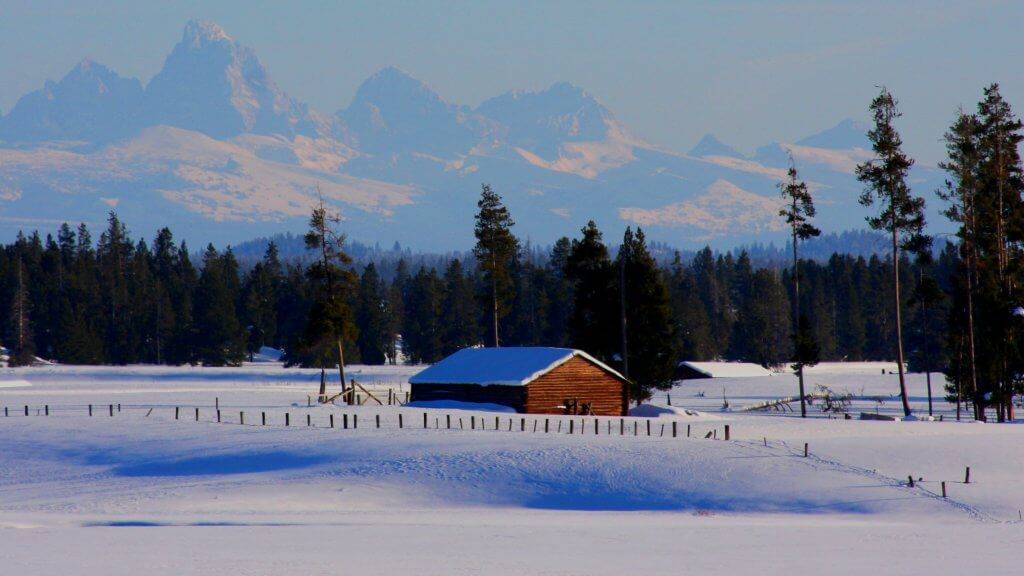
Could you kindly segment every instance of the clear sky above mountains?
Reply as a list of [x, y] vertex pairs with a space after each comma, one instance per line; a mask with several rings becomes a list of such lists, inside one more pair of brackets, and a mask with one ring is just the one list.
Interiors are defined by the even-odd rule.
[[851, 116], [861, 118], [877, 84], [888, 84], [903, 102], [905, 138], [912, 152], [927, 163], [942, 156], [940, 137], [958, 105], [974, 105], [984, 84], [998, 80], [1010, 101], [1024, 107], [1024, 82], [1019, 64], [1023, 49], [1017, 29], [1024, 16], [1024, 5], [1011, 2], [729, 2], [577, 3], [441, 2], [349, 4], [310, 2], [283, 3], [240, 1], [159, 3], [137, 2], [26, 2], [2, 0], [0, 24], [0, 109], [8, 111], [20, 96], [65, 73], [86, 55], [146, 83], [159, 69], [187, 19], [197, 17], [216, 21], [257, 51], [275, 79], [295, 97], [326, 113], [348, 105], [358, 84], [380, 67], [396, 64], [432, 85], [453, 102], [472, 105], [512, 88], [541, 88], [560, 80], [572, 81], [596, 95], [642, 138], [673, 149], [689, 149], [707, 131], [745, 152], [772, 139], [796, 139]]

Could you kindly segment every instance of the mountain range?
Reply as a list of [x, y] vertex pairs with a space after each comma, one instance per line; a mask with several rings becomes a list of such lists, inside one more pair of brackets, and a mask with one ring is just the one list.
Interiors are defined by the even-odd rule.
[[[101, 225], [106, 213], [113, 209], [140, 235], [166, 225], [188, 241], [224, 243], [302, 229], [312, 204], [321, 197], [341, 214], [346, 233], [365, 242], [393, 242], [428, 249], [461, 248], [472, 242], [472, 220], [481, 183], [487, 182], [504, 197], [517, 222], [516, 233], [535, 243], [547, 243], [593, 219], [614, 239], [626, 225], [641, 225], [650, 237], [676, 246], [721, 245], [784, 239], [777, 186], [792, 158], [817, 197], [820, 227], [830, 232], [863, 227], [867, 210], [856, 202], [861, 188], [853, 175], [855, 164], [871, 157], [864, 124], [849, 120], [793, 143], [773, 142], [746, 156], [709, 134], [685, 154], [653, 145], [632, 133], [597, 98], [573, 84], [561, 82], [540, 91], [513, 91], [471, 107], [452, 103], [401, 69], [385, 67], [364, 82], [346, 107], [325, 115], [294, 99], [278, 86], [255, 54], [213, 23], [191, 20], [157, 74], [145, 85], [86, 58], [63, 78], [21, 98], [0, 121], [0, 234], [11, 237], [17, 229], [50, 228], [63, 220]], [[928, 197], [934, 223], [938, 208], [932, 193], [943, 180], [935, 168], [915, 167], [911, 183]]]

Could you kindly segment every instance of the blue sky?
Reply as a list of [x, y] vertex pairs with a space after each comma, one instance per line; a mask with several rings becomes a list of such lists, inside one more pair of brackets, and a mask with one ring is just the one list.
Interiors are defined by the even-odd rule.
[[688, 150], [704, 132], [711, 132], [745, 152], [773, 140], [793, 141], [849, 117], [866, 118], [865, 107], [880, 83], [889, 86], [901, 100], [905, 113], [902, 127], [909, 150], [923, 162], [936, 162], [942, 155], [941, 135], [959, 105], [973, 106], [986, 83], [999, 80], [1009, 100], [1024, 110], [1023, 45], [1018, 28], [1024, 20], [1024, 2], [881, 2], [374, 2], [370, 3], [229, 1], [158, 3], [79, 0], [75, 2], [0, 0], [0, 110], [9, 110], [20, 96], [63, 74], [86, 55], [144, 83], [156, 73], [190, 17], [215, 20], [240, 42], [253, 47], [283, 89], [317, 109], [330, 113], [347, 104], [361, 81], [381, 67], [395, 64], [428, 83], [448, 100], [471, 105], [513, 88], [538, 89], [564, 79], [584, 87], [610, 107], [635, 133], [651, 142], [677, 150]]

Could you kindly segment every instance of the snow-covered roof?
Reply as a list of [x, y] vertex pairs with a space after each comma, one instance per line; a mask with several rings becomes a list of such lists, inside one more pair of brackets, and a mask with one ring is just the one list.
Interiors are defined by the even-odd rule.
[[679, 364], [688, 367], [700, 373], [712, 378], [731, 377], [751, 377], [772, 376], [771, 372], [760, 365], [755, 363], [733, 362], [714, 362], [716, 361], [704, 362], [684, 361]]
[[463, 384], [525, 386], [537, 378], [576, 356], [582, 357], [597, 365], [620, 379], [624, 379], [619, 373], [581, 350], [546, 347], [503, 347], [499, 348], [465, 348], [416, 374], [408, 380], [412, 384]]

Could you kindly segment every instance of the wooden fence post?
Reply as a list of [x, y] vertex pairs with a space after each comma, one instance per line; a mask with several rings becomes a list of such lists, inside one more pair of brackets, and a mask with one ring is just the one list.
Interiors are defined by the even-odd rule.
[[471, 420], [470, 418], [471, 424], [471, 430], [475, 430], [475, 416], [472, 416], [471, 414]]
[[545, 418], [544, 433], [546, 433], [546, 435], [549, 431], [549, 419], [547, 418]]
[[113, 404], [110, 404], [109, 407], [109, 416], [112, 417], [113, 417], [114, 413], [114, 409]]
[[942, 498], [947, 498], [947, 493], [946, 482], [942, 480], [941, 485], [941, 492]]
[[725, 425], [724, 430], [724, 437], [726, 441], [730, 441], [730, 425]]
[[240, 425], [244, 425], [245, 424], [244, 417], [244, 411], [240, 411]]
[[399, 412], [398, 418], [399, 428], [402, 429], [403, 427], [403, 415], [400, 413]]
[[450, 430], [451, 428], [451, 416], [450, 414], [446, 414], [446, 428]]
[[290, 413], [286, 412], [285, 415], [285, 426], [288, 427], [290, 426]]
[[311, 415], [307, 413], [306, 417], [307, 423], [307, 427], [311, 427]]
[[908, 487], [913, 488], [915, 485], [912, 475], [908, 475]]
[[804, 457], [808, 457], [809, 455], [809, 447], [808, 443], [805, 443], [804, 446]]
[[45, 416], [49, 416], [49, 409], [48, 405], [44, 405], [44, 414]]
[[691, 425], [689, 424], [687, 424], [687, 433], [686, 435], [688, 438], [691, 437]]
[[594, 420], [594, 425], [595, 435], [598, 435], [599, 433], [599, 421], [596, 417]]
[[521, 418], [521, 431], [525, 431], [525, 418]]
[[262, 426], [266, 426], [266, 413], [267, 412], [263, 411], [261, 413], [261, 424]]
[[562, 426], [562, 422], [559, 418], [558, 422], [557, 433], [560, 433], [561, 431]]
[[620, 418], [620, 436], [624, 435], [624, 419]]
[[646, 422], [646, 428], [647, 436], [651, 436], [651, 423], [649, 419]]
[[376, 428], [379, 429], [380, 427], [380, 414], [376, 414], [375, 416], [375, 420]]
[[358, 428], [358, 414], [353, 414], [353, 428], [356, 429]]
[[574, 433], [574, 420], [570, 419], [569, 424], [569, 433], [570, 435]]
[[658, 437], [664, 437], [665, 425], [663, 422], [661, 425], [660, 432], [660, 436]]
[[329, 426], [332, 430], [335, 426], [334, 421], [334, 414], [329, 414]]
[[219, 409], [219, 397], [215, 397], [215, 409]]
[[216, 420], [219, 424], [221, 421], [221, 411], [218, 409], [216, 412]]
[[195, 421], [199, 421], [199, 407], [195, 408]]
[[971, 467], [967, 466], [965, 472], [965, 478], [964, 483], [969, 485], [970, 481], [970, 468]]
[[423, 428], [427, 430], [428, 424], [428, 416], [426, 412], [424, 412], [423, 415]]
[[174, 415], [175, 420], [179, 420], [179, 407], [176, 406], [175, 409], [175, 417]]
[[675, 438], [677, 437], [677, 422], [673, 420], [672, 425], [672, 437]]
[[500, 426], [500, 418], [499, 416], [495, 416], [495, 429], [496, 431], [499, 430]]

